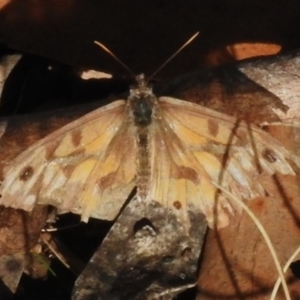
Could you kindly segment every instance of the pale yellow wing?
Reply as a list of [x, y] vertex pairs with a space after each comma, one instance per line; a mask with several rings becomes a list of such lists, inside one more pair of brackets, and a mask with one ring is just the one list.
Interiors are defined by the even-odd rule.
[[264, 189], [256, 180], [259, 173], [263, 170], [269, 174], [276, 172], [287, 174], [295, 174], [287, 159], [293, 159], [299, 167], [299, 161], [288, 152], [278, 141], [262, 130], [257, 127], [248, 125], [234, 118], [198, 105], [171, 98], [161, 97], [159, 101], [156, 119], [151, 129], [151, 136], [152, 140], [150, 148], [152, 153], [151, 166], [151, 184], [148, 199], [158, 201], [164, 206], [172, 208], [179, 218], [188, 224], [188, 210], [197, 210], [205, 214], [210, 228], [216, 225], [220, 228], [226, 226], [229, 220], [228, 213], [233, 211], [233, 206], [229, 198], [221, 193], [217, 197], [214, 182], [219, 184], [230, 191], [239, 198], [252, 198], [265, 195]]
[[16, 208], [31, 210], [35, 204], [50, 204], [58, 208], [59, 212], [73, 212], [81, 215], [83, 221], [87, 221], [89, 217], [95, 217], [101, 219], [114, 219], [135, 185], [135, 164], [137, 148], [135, 142], [133, 128], [129, 123], [126, 101], [120, 100], [90, 113], [54, 132], [30, 147], [13, 160], [9, 166], [4, 170], [4, 180], [1, 185], [0, 193], [1, 195], [0, 204]]

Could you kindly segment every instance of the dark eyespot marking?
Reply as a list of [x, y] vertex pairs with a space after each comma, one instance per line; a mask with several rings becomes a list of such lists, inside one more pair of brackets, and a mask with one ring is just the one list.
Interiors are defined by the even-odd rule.
[[24, 168], [20, 173], [19, 179], [22, 181], [26, 181], [31, 178], [34, 172], [33, 168], [30, 166], [28, 166]]
[[175, 201], [174, 200], [173, 205], [177, 210], [181, 209], [182, 205], [180, 201]]
[[273, 163], [277, 161], [277, 158], [274, 152], [275, 151], [270, 150], [272, 149], [267, 149], [267, 148], [263, 150], [262, 155], [268, 162]]

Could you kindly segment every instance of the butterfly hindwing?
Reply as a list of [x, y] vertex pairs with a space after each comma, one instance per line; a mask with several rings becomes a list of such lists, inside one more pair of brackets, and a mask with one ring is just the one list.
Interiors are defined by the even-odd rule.
[[6, 206], [31, 210], [35, 204], [50, 204], [57, 207], [59, 212], [74, 212], [82, 215], [82, 219], [86, 221], [90, 216], [105, 219], [113, 219], [116, 215], [134, 186], [136, 150], [133, 127], [129, 125], [126, 101], [120, 100], [90, 113], [54, 132], [30, 147], [15, 159], [4, 171], [4, 179], [1, 190], [2, 196], [0, 203]]

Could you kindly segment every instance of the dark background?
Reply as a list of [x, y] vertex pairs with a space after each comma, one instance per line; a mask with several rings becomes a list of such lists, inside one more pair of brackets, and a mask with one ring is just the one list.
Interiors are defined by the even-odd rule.
[[161, 72], [160, 76], [173, 76], [196, 69], [208, 64], [207, 57], [211, 51], [218, 49], [220, 56], [220, 61], [229, 59], [230, 54], [226, 53], [225, 46], [243, 42], [259, 42], [281, 44], [283, 51], [300, 46], [300, 5], [298, 0], [256, 0], [246, 1], [234, 0], [230, 1], [218, 0], [179, 0], [175, 1], [151, 0], [146, 1], [136, 0], [66, 0], [62, 1], [56, 0], [10, 0], [4, 0], [0, 12], [0, 40], [11, 48], [26, 52], [43, 56], [72, 66], [94, 68], [116, 73], [127, 74], [122, 67], [93, 43], [94, 39], [100, 41], [108, 47], [136, 73], [144, 72], [150, 75], [169, 56], [195, 32], [200, 31], [200, 36], [171, 64]]

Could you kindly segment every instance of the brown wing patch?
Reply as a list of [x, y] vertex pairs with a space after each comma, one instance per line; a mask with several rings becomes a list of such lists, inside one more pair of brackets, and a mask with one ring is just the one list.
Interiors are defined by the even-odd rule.
[[81, 142], [82, 139], [81, 130], [74, 130], [76, 131], [72, 132], [72, 141], [73, 145], [75, 148], [79, 146]]
[[97, 185], [99, 186], [100, 190], [106, 189], [110, 187], [115, 182], [116, 172], [112, 172], [114, 173], [110, 173], [106, 175], [98, 180]]
[[184, 166], [179, 166], [175, 168], [172, 168], [171, 171], [171, 176], [177, 179], [183, 179], [181, 178], [187, 179], [197, 184], [200, 182], [200, 177], [199, 175], [193, 168]]
[[208, 119], [208, 130], [211, 135], [215, 137], [216, 136], [217, 136], [219, 130], [219, 126], [217, 120], [212, 119]]

